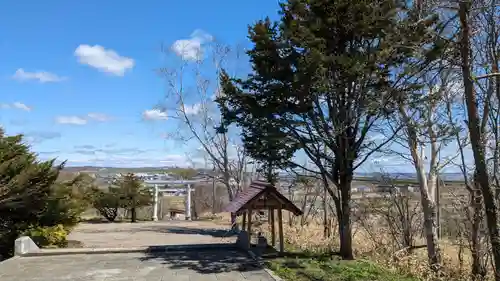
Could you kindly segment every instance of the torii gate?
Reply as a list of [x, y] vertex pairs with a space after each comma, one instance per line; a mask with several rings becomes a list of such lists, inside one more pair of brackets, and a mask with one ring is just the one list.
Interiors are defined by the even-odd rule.
[[[191, 192], [195, 190], [192, 187], [193, 184], [198, 183], [205, 182], [205, 180], [145, 180], [144, 183], [149, 187], [153, 189], [153, 212], [152, 217], [153, 221], [158, 221], [158, 206], [159, 202], [158, 197], [159, 192], [172, 191], [180, 191], [185, 190], [186, 194], [185, 213], [185, 220], [191, 220], [191, 205], [192, 201]], [[181, 188], [177, 188], [165, 187], [167, 186], [171, 186], [173, 185], [181, 185], [185, 187]]]

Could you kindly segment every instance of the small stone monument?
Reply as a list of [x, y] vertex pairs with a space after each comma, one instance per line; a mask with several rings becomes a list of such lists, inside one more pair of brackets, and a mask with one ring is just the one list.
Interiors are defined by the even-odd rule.
[[249, 250], [249, 239], [250, 239], [247, 231], [240, 231], [238, 234], [236, 244], [238, 248], [245, 250]]
[[14, 251], [15, 256], [20, 256], [35, 252], [39, 252], [41, 250], [40, 249], [30, 237], [26, 236], [21, 236], [15, 240]]
[[268, 245], [267, 239], [263, 236], [261, 232], [258, 233], [258, 238], [257, 247], [260, 249], [266, 249]]

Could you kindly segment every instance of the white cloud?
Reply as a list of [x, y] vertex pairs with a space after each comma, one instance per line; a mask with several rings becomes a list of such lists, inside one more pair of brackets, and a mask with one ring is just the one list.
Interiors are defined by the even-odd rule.
[[60, 124], [81, 125], [83, 125], [87, 124], [87, 120], [83, 118], [76, 116], [59, 116], [57, 117], [56, 118], [56, 122]]
[[[132, 155], [120, 153], [106, 152], [98, 152], [93, 154], [85, 153], [81, 153], [78, 151], [73, 151], [65, 153], [60, 153], [59, 158], [64, 159], [68, 159], [68, 165], [89, 165], [101, 167], [150, 167], [173, 166], [185, 167], [189, 165], [189, 160], [186, 156], [175, 154], [170, 155], [161, 150], [152, 150], [145, 153], [141, 153], [140, 155]], [[50, 158], [55, 156], [50, 154], [50, 157], [45, 155], [45, 158]]]
[[15, 102], [11, 104], [6, 104], [4, 103], [0, 104], [0, 108], [5, 109], [9, 109], [13, 108], [14, 109], [19, 109], [25, 111], [31, 111], [32, 109], [32, 107], [26, 105], [26, 104], [19, 102]]
[[191, 34], [190, 39], [181, 39], [174, 42], [171, 47], [174, 52], [184, 60], [190, 61], [194, 61], [199, 60], [203, 57], [204, 51], [204, 44], [213, 40], [213, 38], [210, 34], [206, 33], [201, 30], [197, 29]]
[[24, 68], [18, 68], [12, 77], [14, 79], [21, 81], [33, 80], [37, 80], [41, 83], [54, 82], [59, 82], [63, 81], [67, 79], [66, 77], [62, 77], [52, 73], [44, 71], [28, 72], [23, 69]]
[[32, 109], [32, 107], [30, 107], [23, 103], [19, 102], [14, 102], [13, 105], [13, 107], [21, 110], [27, 111], [31, 111]]
[[145, 120], [167, 120], [168, 118], [168, 116], [166, 112], [159, 109], [151, 109], [149, 110], [145, 110], [142, 115]]
[[105, 48], [99, 45], [92, 46], [83, 44], [77, 47], [74, 54], [78, 59], [81, 64], [85, 64], [95, 68], [103, 72], [109, 73], [113, 74], [117, 76], [124, 76], [125, 72], [133, 68], [135, 64], [134, 60], [130, 58], [121, 56], [113, 50]]
[[87, 115], [89, 119], [90, 119], [101, 122], [105, 122], [111, 120], [111, 117], [105, 114], [101, 113], [88, 113]]
[[185, 105], [184, 107], [184, 110], [187, 115], [195, 115], [199, 113], [202, 107], [201, 104], [194, 104], [190, 106], [189, 105]]

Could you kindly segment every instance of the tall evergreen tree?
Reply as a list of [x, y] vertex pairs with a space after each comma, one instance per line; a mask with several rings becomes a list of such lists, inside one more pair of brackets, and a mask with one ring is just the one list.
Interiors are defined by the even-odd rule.
[[54, 161], [39, 161], [34, 153], [30, 152], [28, 146], [22, 142], [22, 135], [6, 136], [0, 127], [0, 259], [7, 257], [11, 254], [14, 245], [14, 241], [20, 233], [29, 227], [35, 225], [40, 225], [46, 217], [47, 202], [51, 195], [51, 188], [56, 180], [63, 165], [54, 166]]
[[281, 17], [278, 23], [268, 19], [257, 22], [249, 28], [249, 37], [254, 45], [248, 53], [254, 71], [245, 79], [232, 79], [225, 73], [220, 77], [224, 94], [218, 101], [225, 123], [219, 130], [231, 123], [236, 123], [242, 130], [242, 137], [247, 150], [254, 158], [275, 168], [293, 168], [301, 165], [291, 159], [300, 150], [318, 168], [313, 171], [322, 175], [326, 182], [333, 184], [325, 187], [335, 203], [340, 235], [340, 253], [344, 259], [353, 259], [350, 212], [351, 204], [351, 184], [355, 170], [374, 152], [390, 140], [391, 136], [381, 143], [375, 143], [368, 140], [371, 131], [386, 126], [386, 117], [393, 112], [396, 102], [417, 88], [415, 75], [433, 60], [437, 51], [434, 34], [436, 18], [432, 17], [417, 21], [406, 5], [412, 1], [394, 0], [289, 0], [281, 4]]
[[121, 176], [123, 177], [118, 181], [118, 192], [120, 195], [121, 203], [124, 208], [128, 208], [131, 214], [131, 221], [135, 223], [137, 219], [137, 215], [136, 211], [138, 207], [146, 206], [151, 204], [153, 198], [150, 189], [143, 185], [143, 182], [137, 176], [132, 173], [126, 174]]

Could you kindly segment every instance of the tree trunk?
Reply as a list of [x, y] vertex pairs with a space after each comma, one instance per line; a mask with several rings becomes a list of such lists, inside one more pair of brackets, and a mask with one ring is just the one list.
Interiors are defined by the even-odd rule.
[[323, 216], [323, 232], [324, 238], [330, 237], [329, 225], [328, 220], [327, 198], [328, 194], [327, 196], [326, 186], [324, 186], [322, 202]]
[[[228, 193], [229, 200], [231, 203], [234, 199], [235, 193], [234, 195], [233, 190], [230, 184], [230, 176], [228, 172], [224, 172], [224, 183], [226, 186]], [[232, 230], [238, 230], [237, 219], [237, 217], [235, 213], [231, 213], [231, 226]]]
[[[289, 220], [288, 218], [289, 227], [292, 227], [294, 223], [294, 221], [293, 214], [290, 212], [288, 212]], [[291, 184], [288, 188], [288, 199], [292, 201], [293, 201], [293, 192]], [[303, 211], [305, 211], [305, 208], [302, 208]], [[305, 213], [303, 216], [304, 217]]]
[[350, 201], [351, 201], [351, 189], [352, 177], [346, 176], [345, 175], [341, 177], [339, 189], [340, 188], [341, 197], [339, 202], [336, 202], [338, 223], [338, 228], [340, 239], [340, 255], [343, 259], [348, 260], [353, 260], [354, 258], [352, 247], [352, 233]]
[[470, 3], [466, 1], [459, 2], [459, 15], [461, 26], [461, 38], [460, 43], [461, 65], [464, 84], [464, 90], [467, 109], [469, 133], [477, 175], [477, 179], [481, 189], [489, 236], [492, 248], [493, 259], [495, 267], [495, 280], [500, 281], [500, 235], [498, 227], [498, 212], [495, 200], [495, 196], [490, 187], [489, 178], [487, 171], [483, 133], [480, 128], [480, 123], [477, 105], [477, 100], [474, 87], [474, 82], [471, 74], [470, 55], [470, 37], [469, 23]]
[[428, 199], [423, 199], [422, 202], [424, 217], [424, 225], [427, 248], [428, 260], [431, 269], [435, 271], [439, 271], [441, 264], [441, 253], [439, 245], [437, 229], [437, 218], [436, 205]]
[[216, 213], [216, 191], [215, 176], [212, 180], [212, 214], [215, 215]]
[[412, 251], [413, 241], [411, 218], [410, 210], [411, 210], [410, 204], [410, 200], [405, 190], [405, 194], [401, 195], [396, 195], [399, 196], [394, 199], [398, 200], [395, 202], [401, 206], [399, 207], [400, 213], [400, 219], [402, 227], [402, 246], [410, 252]]
[[425, 235], [429, 267], [435, 272], [439, 271], [441, 267], [441, 254], [438, 240], [437, 225], [437, 208], [435, 199], [437, 183], [437, 177], [435, 163], [436, 154], [432, 152], [429, 170], [429, 175], [427, 178], [426, 170], [424, 164], [424, 155], [423, 146], [421, 151], [418, 151], [419, 146], [417, 133], [412, 124], [408, 120], [407, 122], [408, 144], [416, 173], [420, 193], [422, 209], [424, 218], [424, 227], [423, 231]]
[[130, 210], [131, 214], [131, 222], [136, 222], [137, 220], [136, 212], [136, 208], [134, 207], [133, 206]]
[[475, 189], [470, 195], [472, 216], [471, 227], [471, 250], [472, 262], [471, 271], [473, 280], [483, 280], [487, 273], [486, 266], [483, 259], [483, 250], [481, 238], [481, 223], [483, 219], [482, 216], [482, 197], [479, 189]]
[[419, 184], [424, 220], [424, 230], [426, 241], [429, 266], [434, 271], [439, 271], [441, 266], [441, 254], [438, 240], [437, 225], [437, 210], [434, 198], [434, 192], [437, 182], [437, 176], [434, 172], [430, 172], [428, 180], [425, 171], [422, 161], [419, 156], [416, 155], [416, 151], [412, 151], [415, 160], [415, 166], [417, 173], [417, 177]]

